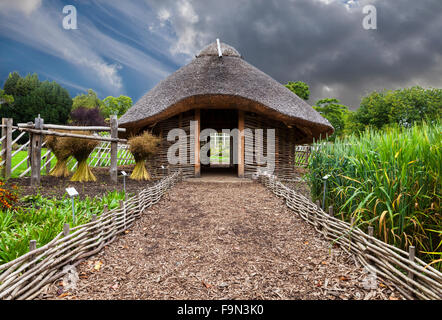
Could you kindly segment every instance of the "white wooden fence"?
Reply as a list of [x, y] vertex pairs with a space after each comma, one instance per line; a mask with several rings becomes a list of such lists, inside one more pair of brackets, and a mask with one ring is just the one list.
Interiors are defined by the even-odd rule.
[[[23, 138], [27, 131], [21, 131], [19, 135], [12, 141], [13, 134], [20, 130], [27, 130], [13, 124], [13, 119], [6, 118], [2, 118], [0, 143], [1, 147], [0, 154], [1, 158], [0, 167], [2, 168], [1, 175], [4, 179], [13, 176], [23, 177], [31, 174], [31, 141], [30, 137], [24, 144], [20, 145], [19, 140]], [[116, 143], [109, 141], [102, 141], [94, 150], [89, 157], [88, 162], [91, 167], [111, 167], [112, 157], [112, 143]], [[135, 160], [129, 150], [129, 146], [125, 143], [117, 142], [116, 163], [117, 166], [134, 164]], [[48, 175], [52, 167], [55, 156], [50, 149], [46, 149], [44, 153], [40, 153], [41, 157], [40, 166], [40, 171]], [[77, 162], [72, 156], [68, 162], [68, 168], [73, 170], [77, 167]], [[111, 134], [99, 136], [102, 138], [111, 138]], [[42, 141], [41, 148], [45, 147], [46, 143]], [[23, 163], [26, 163], [26, 167], [23, 171]], [[26, 156], [23, 156], [23, 152], [27, 152]]]

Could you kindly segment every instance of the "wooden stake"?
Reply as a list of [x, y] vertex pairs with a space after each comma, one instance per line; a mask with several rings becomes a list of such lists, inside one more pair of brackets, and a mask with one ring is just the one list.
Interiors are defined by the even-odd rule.
[[65, 223], [67, 224], [64, 224], [63, 231], [63, 235], [65, 236], [69, 235], [70, 231], [70, 227], [69, 224]]
[[[409, 260], [412, 262], [414, 262], [415, 258], [415, 247], [413, 246], [409, 246]], [[408, 279], [409, 277], [412, 281], [414, 277], [414, 275], [410, 270], [408, 273]]]
[[333, 206], [329, 206], [329, 210], [328, 211], [330, 216], [333, 217], [334, 217], [334, 210]]
[[245, 126], [244, 121], [244, 111], [240, 110], [238, 112], [238, 177], [243, 178], [244, 176], [244, 149], [245, 143], [244, 130]]
[[200, 153], [200, 138], [201, 120], [200, 109], [195, 109], [195, 119], [196, 123], [194, 133], [194, 147], [195, 171], [195, 177], [200, 177], [201, 175]]
[[2, 118], [2, 137], [6, 136], [2, 143], [3, 157], [2, 157], [5, 161], [3, 165], [2, 174], [5, 179], [6, 179], [10, 178], [11, 174], [11, 166], [12, 144], [12, 131], [13, 119], [9, 118]]
[[[111, 141], [111, 155], [110, 174], [112, 182], [117, 183], [118, 179], [117, 178], [117, 161], [118, 143], [113, 141], [112, 143]], [[118, 123], [117, 116], [115, 115], [111, 115], [111, 138], [115, 138], [114, 139], [118, 138]]]
[[[40, 186], [41, 174], [41, 155], [42, 135], [36, 133], [32, 135], [31, 146], [31, 186], [34, 187]], [[35, 127], [37, 130], [41, 130], [45, 121], [40, 117], [35, 119]]]

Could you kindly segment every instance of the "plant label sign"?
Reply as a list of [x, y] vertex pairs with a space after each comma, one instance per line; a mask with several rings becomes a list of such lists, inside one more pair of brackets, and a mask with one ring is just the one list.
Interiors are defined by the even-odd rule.
[[125, 171], [121, 171], [121, 173], [123, 176], [127, 176], [127, 173]]
[[70, 188], [66, 188], [66, 191], [70, 197], [78, 196], [79, 194], [75, 188], [73, 187], [68, 187]]

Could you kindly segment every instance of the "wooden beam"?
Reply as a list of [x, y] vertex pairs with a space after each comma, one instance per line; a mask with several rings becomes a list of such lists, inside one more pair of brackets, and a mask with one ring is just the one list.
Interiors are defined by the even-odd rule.
[[58, 132], [47, 130], [30, 129], [26, 128], [19, 128], [20, 131], [26, 131], [34, 134], [43, 135], [51, 135], [63, 137], [71, 137], [78, 138], [95, 140], [113, 142], [127, 143], [127, 139], [112, 138], [104, 137], [96, 135], [90, 135], [74, 134], [70, 133]]
[[[101, 126], [69, 126], [63, 125], [45, 124], [42, 129], [56, 129], [60, 130], [79, 131], [105, 131], [109, 132], [111, 131], [111, 127]], [[19, 123], [17, 126], [20, 128], [27, 128], [32, 129], [34, 128], [34, 124], [23, 123]], [[126, 132], [126, 128], [118, 128], [118, 132]]]
[[244, 111], [240, 110], [238, 112], [238, 165], [238, 177], [243, 178], [244, 176], [244, 148], [245, 144], [244, 129]]
[[201, 126], [200, 122], [201, 120], [200, 109], [195, 109], [195, 120], [196, 122], [194, 134], [195, 139], [194, 140], [194, 148], [195, 152], [194, 156], [195, 162], [195, 177], [200, 177], [201, 175], [200, 153], [200, 130]]

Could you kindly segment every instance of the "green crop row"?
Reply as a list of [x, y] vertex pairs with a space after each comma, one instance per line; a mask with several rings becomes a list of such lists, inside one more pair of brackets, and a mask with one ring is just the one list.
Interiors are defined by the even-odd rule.
[[406, 250], [411, 245], [415, 246], [419, 257], [440, 270], [442, 265], [442, 218], [441, 213], [442, 125], [439, 121], [432, 124], [422, 124], [407, 128], [392, 127], [382, 131], [367, 131], [358, 136], [351, 135], [327, 144], [316, 143], [317, 150], [312, 151], [309, 161], [309, 171], [307, 175], [313, 198], [322, 200], [324, 194], [322, 177], [328, 174], [325, 207], [334, 205], [335, 215], [348, 222], [353, 218], [357, 225], [366, 231], [369, 225], [373, 226], [377, 237], [386, 242]]
[[28, 252], [30, 240], [37, 240], [37, 247], [42, 246], [49, 242], [59, 233], [63, 230], [63, 226], [66, 222], [72, 227], [86, 223], [90, 221], [93, 214], [100, 215], [106, 204], [110, 210], [119, 206], [119, 201], [124, 199], [124, 192], [113, 191], [106, 194], [100, 198], [91, 198], [87, 197], [83, 200], [75, 199], [74, 203], [75, 211], [75, 223], [73, 223], [72, 206], [71, 199], [65, 195], [62, 199], [50, 198], [46, 198], [39, 195], [35, 195], [26, 196], [20, 199], [21, 205], [13, 209], [3, 210], [0, 211], [0, 265], [10, 261]]

